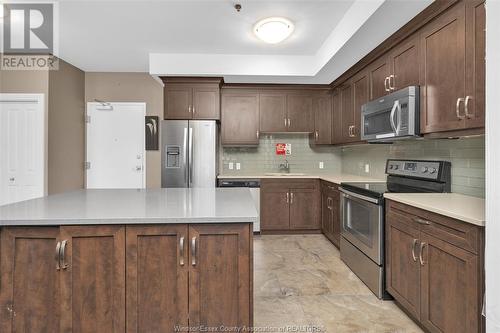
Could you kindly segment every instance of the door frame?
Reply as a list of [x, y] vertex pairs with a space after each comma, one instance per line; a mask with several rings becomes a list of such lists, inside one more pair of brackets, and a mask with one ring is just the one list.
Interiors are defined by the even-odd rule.
[[[144, 121], [147, 114], [147, 102], [87, 102], [85, 112], [85, 145], [84, 149], [85, 153], [85, 165], [88, 160], [88, 135], [87, 136], [88, 126], [89, 122], [87, 120], [88, 115], [88, 111], [91, 106], [103, 106], [108, 105], [112, 107], [127, 106], [135, 106], [140, 107], [143, 115]], [[147, 188], [146, 178], [147, 168], [147, 153], [146, 149], [145, 136], [145, 132], [142, 138], [143, 144], [143, 184], [142, 188]], [[84, 179], [85, 189], [88, 189], [87, 182], [87, 170], [84, 165]], [[157, 127], [160, 129], [160, 126]]]
[[[43, 93], [0, 93], [0, 104], [11, 101], [16, 103], [29, 102], [35, 102], [38, 106], [39, 112], [42, 112], [42, 117], [43, 121], [42, 128], [42, 140], [43, 146], [42, 157], [43, 161], [42, 166], [42, 172], [43, 176], [42, 187], [43, 196], [47, 196], [48, 192], [48, 115], [46, 103], [45, 94]], [[2, 186], [3, 182], [0, 178], [0, 186]]]

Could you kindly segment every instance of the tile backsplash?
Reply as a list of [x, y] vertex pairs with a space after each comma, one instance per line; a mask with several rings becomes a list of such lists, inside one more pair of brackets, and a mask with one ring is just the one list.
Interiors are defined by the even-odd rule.
[[[347, 147], [342, 148], [342, 172], [377, 177], [383, 177], [385, 173], [385, 163], [387, 159], [392, 158], [431, 160], [445, 160], [451, 162], [452, 170], [452, 192], [455, 192], [478, 197], [485, 197], [485, 145], [484, 136], [478, 137], [456, 139], [400, 141], [390, 145], [366, 145]], [[365, 172], [365, 164], [369, 164], [369, 172]]]
[[[259, 146], [246, 148], [221, 148], [220, 170], [223, 175], [247, 175], [279, 172], [279, 164], [284, 162], [285, 158], [290, 162], [290, 173], [332, 173], [341, 171], [341, 149], [332, 146], [318, 147], [310, 147], [309, 142], [309, 138], [307, 134], [270, 134], [261, 136]], [[277, 143], [287, 143], [291, 144], [291, 155], [275, 155], [275, 148]], [[319, 162], [323, 162], [325, 168], [319, 169]], [[236, 171], [236, 163], [240, 163], [241, 169]], [[229, 170], [229, 163], [233, 163], [234, 170]]]
[[[478, 137], [454, 139], [400, 141], [393, 144], [367, 144], [356, 146], [349, 146], [341, 148], [329, 146], [310, 147], [307, 134], [273, 134], [261, 136], [259, 147], [247, 148], [222, 148], [220, 156], [220, 170], [223, 175], [247, 175], [280, 172], [278, 167], [286, 158], [290, 163], [290, 172], [324, 174], [340, 172], [365, 176], [372, 178], [385, 178], [385, 160], [392, 158], [446, 160], [452, 162], [452, 191], [458, 193], [480, 197], [485, 197], [485, 142], [483, 136]], [[281, 156], [275, 154], [276, 143], [291, 143], [291, 155]], [[324, 168], [319, 170], [319, 162], [324, 162]], [[240, 163], [241, 169], [236, 171], [236, 163]], [[229, 165], [232, 161], [234, 169], [229, 171]], [[365, 171], [368, 163], [368, 172]]]

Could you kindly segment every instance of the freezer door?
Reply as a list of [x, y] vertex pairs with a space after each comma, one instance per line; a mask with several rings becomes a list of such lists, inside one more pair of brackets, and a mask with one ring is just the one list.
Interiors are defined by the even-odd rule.
[[217, 129], [215, 121], [189, 121], [189, 159], [189, 187], [216, 187], [216, 177], [217, 143]]
[[188, 187], [188, 154], [188, 142], [189, 130], [188, 121], [180, 120], [170, 120], [161, 122], [161, 147], [162, 151], [161, 170], [161, 179], [162, 187], [175, 187], [184, 188]]

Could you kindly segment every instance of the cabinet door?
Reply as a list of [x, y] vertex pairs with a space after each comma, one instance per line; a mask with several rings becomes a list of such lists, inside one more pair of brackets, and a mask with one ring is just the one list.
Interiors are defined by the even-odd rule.
[[67, 241], [62, 262], [68, 266], [61, 270], [61, 331], [66, 332], [125, 332], [125, 226], [64, 226], [60, 228], [61, 241]]
[[287, 94], [286, 105], [288, 121], [288, 132], [313, 132], [314, 128], [314, 118], [312, 104], [313, 104], [311, 95], [291, 94]]
[[420, 318], [420, 268], [418, 260], [418, 249], [420, 232], [404, 223], [405, 217], [391, 212], [388, 216], [388, 222], [386, 230], [386, 286], [389, 293], [409, 312], [416, 318]]
[[341, 93], [339, 89], [334, 89], [332, 96], [332, 102], [333, 106], [332, 111], [332, 144], [338, 144], [343, 143], [342, 132], [343, 127], [342, 120], [342, 104]]
[[212, 87], [195, 86], [193, 89], [193, 100], [192, 109], [193, 119], [209, 119], [216, 120], [220, 119], [220, 91], [218, 87]]
[[463, 102], [458, 105], [460, 98], [464, 98], [466, 94], [465, 89], [465, 10], [465, 1], [456, 4], [422, 29], [421, 36], [422, 69], [421, 76], [423, 85], [421, 89], [422, 98], [421, 103], [421, 132], [427, 133], [460, 129], [464, 127], [464, 117]]
[[176, 327], [188, 327], [188, 229], [186, 225], [175, 225], [141, 226], [127, 226], [126, 235], [126, 307], [127, 333], [152, 332], [171, 332]]
[[222, 325], [226, 327], [248, 327], [253, 325], [252, 315], [253, 301], [252, 281], [253, 277], [252, 270], [252, 231], [251, 224], [234, 224], [214, 225], [189, 225], [190, 250], [189, 261], [190, 270], [189, 275], [189, 323], [191, 327], [218, 327]]
[[466, 2], [466, 89], [468, 98], [467, 103], [466, 128], [485, 127], [485, 4], [484, 0], [472, 0]]
[[261, 185], [261, 200], [260, 198], [261, 206], [261, 228], [263, 231], [270, 230], [287, 230], [290, 228], [289, 213], [289, 198], [290, 196], [288, 187], [277, 186], [273, 185]]
[[340, 247], [341, 227], [341, 223], [342, 223], [341, 219], [340, 210], [340, 192], [336, 190], [333, 190], [331, 194], [332, 199], [331, 210], [333, 229], [333, 244], [338, 248]]
[[320, 229], [319, 217], [318, 213], [320, 210], [319, 194], [317, 189], [290, 189], [290, 229], [295, 230], [303, 230], [310, 229], [315, 230]]
[[165, 113], [164, 115], [165, 119], [192, 119], [192, 89], [190, 85], [185, 85], [179, 84], [177, 85], [166, 85], [164, 92], [164, 105]]
[[391, 52], [390, 59], [391, 78], [390, 80], [391, 90], [398, 90], [410, 86], [420, 84], [420, 72], [419, 63], [420, 59], [419, 50], [419, 44], [418, 33], [406, 39], [402, 44], [398, 46]]
[[369, 79], [369, 100], [376, 99], [387, 94], [389, 86], [388, 85], [388, 78], [390, 74], [390, 69], [389, 60], [387, 56], [382, 56], [371, 65], [368, 71]]
[[353, 108], [353, 91], [351, 83], [347, 83], [340, 88], [341, 100], [341, 136], [340, 143], [345, 143], [353, 141], [352, 129], [355, 124]]
[[315, 144], [331, 144], [332, 130], [332, 97], [329, 95], [325, 96], [315, 96], [313, 99], [313, 104], [314, 118], [315, 130], [312, 137], [312, 142]]
[[261, 93], [259, 96], [260, 129], [263, 132], [286, 132], [287, 126], [286, 119], [287, 119], [285, 103], [286, 101], [284, 93], [277, 93], [273, 94], [267, 93]]
[[241, 145], [259, 145], [259, 94], [228, 94], [222, 96], [222, 119], [221, 123], [222, 135], [222, 145], [230, 145], [234, 146]]
[[351, 137], [351, 141], [356, 142], [361, 140], [361, 107], [369, 101], [369, 88], [368, 73], [364, 72], [357, 75], [353, 80], [352, 87], [353, 85], [353, 110], [354, 126]]
[[60, 304], [59, 281], [60, 275], [56, 267], [56, 248], [59, 229], [55, 227], [28, 227], [24, 228], [5, 227], [0, 230], [1, 261], [0, 272], [0, 332], [10, 333], [15, 332], [33, 332], [48, 333], [59, 332]]
[[333, 242], [333, 233], [334, 235], [333, 227], [332, 210], [331, 206], [332, 204], [332, 199], [330, 195], [330, 191], [325, 186], [322, 190], [321, 195], [321, 226], [323, 234], [331, 241]]
[[431, 332], [479, 332], [480, 311], [479, 306], [480, 301], [479, 288], [480, 282], [478, 281], [479, 271], [478, 256], [461, 249], [427, 234], [422, 232], [420, 238], [422, 243], [420, 247], [422, 260], [421, 273], [421, 323]]

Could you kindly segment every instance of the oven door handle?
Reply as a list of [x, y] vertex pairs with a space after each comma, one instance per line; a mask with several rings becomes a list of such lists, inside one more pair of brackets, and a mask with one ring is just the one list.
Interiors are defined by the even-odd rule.
[[400, 105], [399, 100], [395, 100], [393, 106], [391, 110], [390, 117], [390, 123], [392, 128], [396, 135], [400, 134], [399, 133], [399, 123], [398, 126], [396, 126], [395, 121], [396, 110], [399, 109], [400, 109]]
[[353, 197], [376, 204], [379, 204], [379, 200], [377, 199], [366, 196], [349, 191], [341, 187], [339, 187], [339, 191], [344, 192], [342, 193], [345, 198]]

